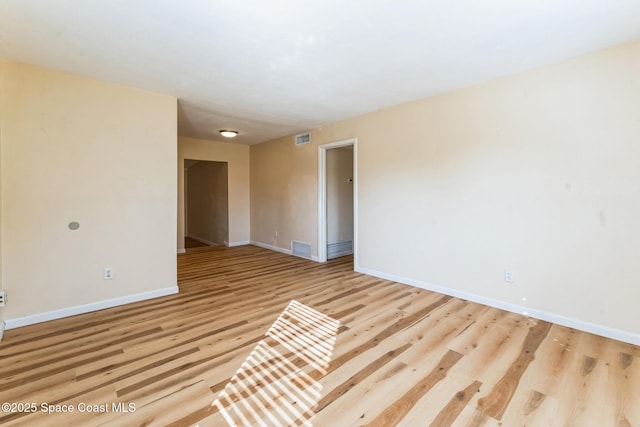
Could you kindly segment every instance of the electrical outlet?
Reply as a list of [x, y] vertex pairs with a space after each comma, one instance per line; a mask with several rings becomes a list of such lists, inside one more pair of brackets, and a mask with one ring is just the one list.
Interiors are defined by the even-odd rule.
[[111, 280], [113, 277], [113, 269], [110, 267], [105, 267], [104, 272], [104, 280]]
[[0, 307], [2, 307], [6, 306], [7, 302], [7, 298], [6, 291], [4, 290], [0, 290]]
[[504, 281], [507, 283], [514, 283], [514, 276], [513, 271], [509, 270], [510, 269], [505, 269], [504, 272]]

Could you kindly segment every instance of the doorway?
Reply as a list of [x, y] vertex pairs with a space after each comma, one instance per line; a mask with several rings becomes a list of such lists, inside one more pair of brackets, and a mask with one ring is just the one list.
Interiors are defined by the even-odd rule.
[[205, 161], [192, 159], [184, 159], [184, 187], [185, 249], [191, 249], [195, 247], [224, 245], [228, 240], [228, 162]]
[[328, 259], [354, 253], [354, 265], [358, 266], [357, 257], [357, 139], [353, 138], [348, 140], [340, 141], [319, 146], [319, 157], [318, 226], [318, 257], [320, 262], [324, 262]]

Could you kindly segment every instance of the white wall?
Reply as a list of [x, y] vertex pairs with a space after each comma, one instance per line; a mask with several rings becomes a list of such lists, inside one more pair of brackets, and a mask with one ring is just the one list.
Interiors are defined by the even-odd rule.
[[[2, 70], [1, 105], [1, 178], [2, 282], [10, 297], [4, 312], [5, 319], [16, 319], [108, 301], [116, 301], [177, 291], [175, 248], [176, 201], [176, 101], [174, 97], [146, 92], [42, 68], [16, 63], [5, 63]], [[113, 280], [103, 280], [104, 267], [113, 267]], [[72, 232], [67, 226], [72, 221], [78, 221], [81, 228]]]
[[[366, 118], [379, 124], [374, 129], [368, 126], [358, 133], [361, 139], [360, 182], [361, 236], [358, 251], [363, 267], [451, 288], [639, 334], [640, 328], [635, 301], [640, 300], [640, 262], [640, 229], [635, 222], [640, 215], [639, 158], [640, 122], [640, 43], [635, 42], [504, 79], [370, 115]], [[503, 269], [513, 269], [517, 281], [513, 286], [503, 283]]]
[[[358, 256], [360, 270], [424, 286], [438, 285], [445, 291], [532, 312], [552, 314], [554, 318], [598, 332], [617, 331], [609, 335], [640, 343], [640, 323], [637, 318], [637, 303], [640, 299], [640, 230], [637, 219], [640, 215], [640, 41], [635, 41], [480, 85], [376, 112], [310, 131], [312, 143], [297, 151], [288, 137], [251, 147], [252, 233], [254, 240], [265, 241], [277, 226], [281, 234], [302, 236], [317, 246], [317, 145], [358, 137]], [[511, 285], [502, 281], [505, 268], [513, 270], [516, 281]], [[312, 222], [305, 229], [302, 219]]]

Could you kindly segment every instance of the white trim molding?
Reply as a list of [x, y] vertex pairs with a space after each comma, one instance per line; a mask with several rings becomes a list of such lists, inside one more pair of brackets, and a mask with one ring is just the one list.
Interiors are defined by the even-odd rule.
[[3, 336], [5, 328], [6, 325], [4, 321], [0, 321], [0, 341], [2, 341]]
[[483, 296], [462, 291], [425, 282], [392, 274], [386, 273], [363, 267], [356, 267], [355, 271], [361, 273], [404, 284], [478, 303], [511, 312], [554, 323], [564, 326], [636, 345], [640, 345], [640, 335], [634, 333], [584, 321], [545, 311], [527, 307]]
[[186, 253], [186, 249], [184, 248], [178, 248], [177, 250], [177, 254], [182, 254]]
[[251, 240], [249, 244], [256, 246], [266, 249], [282, 253], [289, 255], [293, 255], [290, 249], [283, 248], [271, 245], [264, 243]]
[[[264, 243], [251, 240], [249, 244], [256, 246], [266, 249], [274, 251], [293, 256], [292, 253], [291, 249], [287, 249], [271, 245]], [[318, 257], [314, 255], [313, 254], [311, 260], [317, 262], [318, 262]], [[306, 259], [308, 258], [303, 258]]]
[[251, 241], [247, 240], [246, 241], [228, 242], [226, 241], [224, 242], [227, 247], [233, 247], [247, 245], [252, 244]]
[[358, 252], [357, 248], [358, 240], [358, 159], [358, 138], [352, 138], [346, 140], [338, 141], [321, 145], [318, 146], [318, 249], [317, 261], [322, 262], [327, 262], [327, 220], [326, 211], [327, 207], [326, 182], [326, 152], [330, 149], [351, 146], [353, 146], [353, 213], [354, 217], [353, 232], [354, 267], [358, 267]]
[[187, 235], [186, 237], [192, 239], [209, 246], [220, 246], [220, 244], [207, 240], [206, 239], [191, 235]]
[[57, 319], [100, 310], [149, 299], [175, 294], [179, 292], [178, 285], [161, 289], [129, 295], [101, 301], [55, 310], [12, 319], [8, 319], [4, 322], [7, 330], [20, 327]]

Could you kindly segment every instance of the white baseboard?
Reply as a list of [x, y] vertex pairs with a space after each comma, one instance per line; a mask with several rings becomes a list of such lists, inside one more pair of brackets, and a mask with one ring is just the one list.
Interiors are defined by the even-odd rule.
[[251, 244], [251, 242], [247, 240], [247, 241], [228, 242], [226, 241], [224, 242], [227, 247], [231, 247], [247, 245]]
[[264, 243], [251, 240], [250, 243], [252, 245], [278, 252], [290, 255], [292, 254], [291, 250], [271, 245]]
[[554, 323], [564, 326], [636, 345], [640, 345], [640, 335], [630, 332], [576, 319], [553, 313], [523, 306], [487, 297], [408, 278], [382, 272], [362, 267], [355, 267], [355, 271], [365, 274], [401, 283], [467, 300], [511, 312]]
[[43, 322], [90, 312], [122, 305], [134, 302], [155, 298], [178, 293], [179, 290], [177, 286], [172, 286], [166, 288], [105, 300], [41, 313], [5, 320], [6, 330], [20, 327]]
[[184, 248], [180, 248], [178, 249], [177, 250], [177, 254], [182, 254], [186, 253], [186, 249]]
[[215, 242], [210, 241], [206, 239], [191, 235], [187, 235], [188, 238], [192, 239], [209, 246], [220, 246], [220, 244]]
[[5, 323], [4, 321], [0, 321], [0, 341], [2, 341], [3, 335], [5, 328]]
[[[251, 240], [249, 244], [257, 246], [263, 248], [282, 253], [289, 255], [293, 255], [291, 249], [287, 249], [271, 245], [264, 243]], [[312, 255], [312, 256], [311, 260], [316, 262], [320, 259], [316, 256]], [[308, 258], [303, 258], [306, 259]]]

